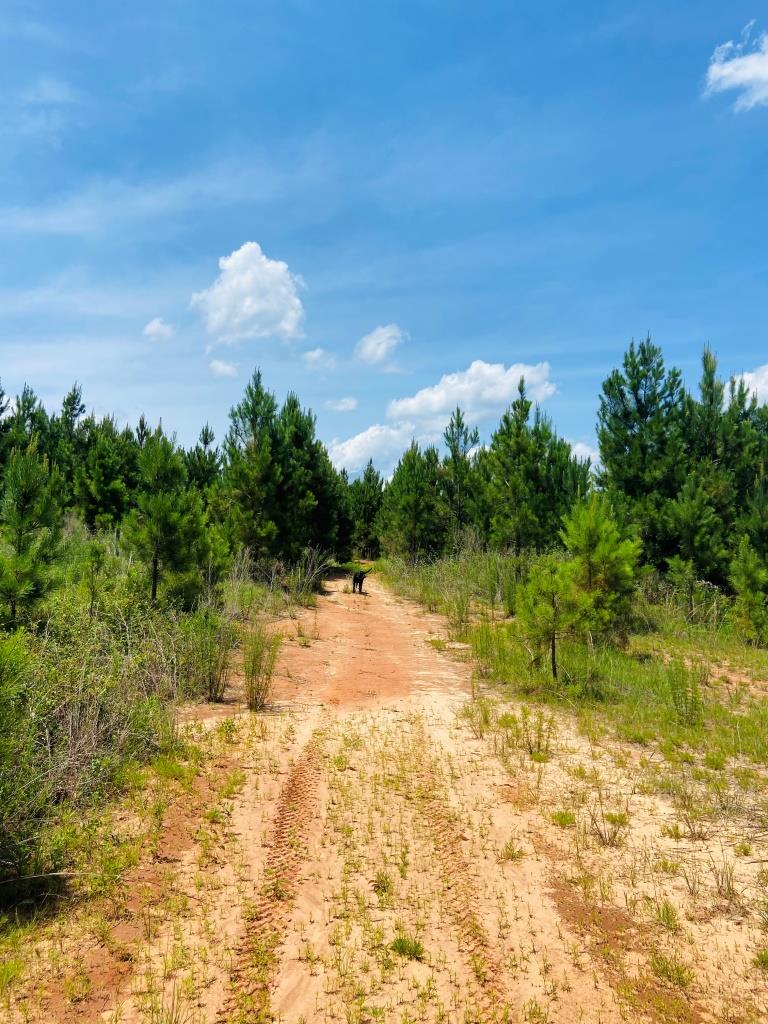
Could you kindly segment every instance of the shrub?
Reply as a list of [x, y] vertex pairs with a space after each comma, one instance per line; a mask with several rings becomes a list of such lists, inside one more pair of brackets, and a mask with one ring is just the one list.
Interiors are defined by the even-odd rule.
[[282, 639], [280, 634], [270, 634], [259, 624], [255, 624], [245, 637], [243, 644], [243, 659], [246, 703], [249, 709], [255, 711], [263, 710], [270, 698], [273, 675]]

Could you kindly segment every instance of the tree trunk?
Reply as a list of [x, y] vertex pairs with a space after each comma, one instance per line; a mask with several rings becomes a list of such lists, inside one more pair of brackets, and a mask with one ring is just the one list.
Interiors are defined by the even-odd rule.
[[552, 676], [554, 680], [557, 680], [558, 676], [556, 652], [556, 635], [554, 631], [551, 635], [551, 662]]
[[157, 551], [153, 552], [152, 565], [151, 592], [151, 601], [156, 603], [159, 573], [159, 559]]

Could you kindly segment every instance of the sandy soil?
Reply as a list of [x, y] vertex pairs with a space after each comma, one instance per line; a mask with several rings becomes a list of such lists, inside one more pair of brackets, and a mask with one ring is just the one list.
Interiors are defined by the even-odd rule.
[[[753, 1022], [768, 1018], [764, 974], [752, 963], [761, 941], [759, 914], [745, 909], [744, 893], [758, 888], [760, 865], [734, 861], [739, 835], [724, 827], [689, 841], [668, 833], [673, 805], [647, 787], [650, 766], [635, 752], [579, 731], [571, 721], [523, 713], [510, 702], [471, 701], [471, 669], [456, 650], [445, 651], [445, 623], [387, 592], [373, 576], [366, 582], [367, 595], [352, 595], [345, 581], [333, 581], [315, 609], [279, 624], [285, 636], [271, 714], [250, 717], [233, 699], [225, 712], [236, 724], [190, 790], [180, 791], [168, 807], [161, 842], [129, 874], [128, 896], [113, 915], [60, 926], [55, 942], [41, 945], [35, 970], [0, 1012], [9, 1021], [103, 1021], [112, 1024], [242, 1024], [262, 1021], [486, 1024], [493, 1021], [604, 1024], [631, 1020]], [[222, 711], [199, 720], [194, 728], [219, 727]], [[733, 867], [733, 893], [722, 882], [726, 866]]]

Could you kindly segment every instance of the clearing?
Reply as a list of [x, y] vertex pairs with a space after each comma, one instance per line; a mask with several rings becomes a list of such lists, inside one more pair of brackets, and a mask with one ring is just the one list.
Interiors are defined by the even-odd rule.
[[[346, 580], [332, 580], [314, 607], [276, 625], [285, 635], [270, 714], [244, 712], [234, 685], [225, 705], [193, 708], [186, 717], [187, 733], [208, 752], [191, 771], [169, 765], [161, 792], [142, 796], [157, 821], [152, 841], [143, 841], [116, 889], [47, 926], [0, 1002], [0, 1018], [9, 1021], [180, 1024], [256, 1022], [514, 1022], [757, 1021], [768, 1015], [759, 919], [743, 896], [759, 885], [760, 864], [739, 855], [737, 824], [681, 836], [671, 802], [646, 783], [653, 760], [632, 747], [578, 729], [575, 718], [522, 708], [510, 699], [476, 699], [467, 652], [449, 641], [444, 620], [388, 592], [374, 576], [366, 582], [367, 596], [352, 595]], [[114, 828], [137, 831], [136, 801], [115, 812]]]

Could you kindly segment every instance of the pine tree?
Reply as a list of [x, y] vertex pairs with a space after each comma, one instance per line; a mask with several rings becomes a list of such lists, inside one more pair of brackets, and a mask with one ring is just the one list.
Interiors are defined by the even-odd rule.
[[432, 556], [441, 552], [445, 546], [447, 517], [440, 493], [440, 460], [436, 449], [430, 446], [423, 453], [414, 440], [402, 457], [384, 494], [380, 518], [380, 534], [386, 550], [391, 553], [403, 555], [413, 560], [422, 555]]
[[745, 535], [740, 541], [736, 556], [732, 562], [730, 580], [736, 595], [733, 612], [734, 619], [746, 638], [753, 643], [760, 644], [768, 642], [768, 566], [750, 544], [748, 539]]
[[161, 578], [169, 572], [184, 574], [201, 568], [207, 554], [204, 512], [199, 494], [187, 487], [187, 477], [182, 456], [159, 427], [146, 441], [139, 457], [140, 485], [135, 507], [125, 520], [124, 533], [126, 542], [148, 566], [150, 577], [150, 598], [155, 603]]
[[215, 434], [207, 422], [200, 432], [198, 443], [191, 449], [184, 453], [184, 459], [190, 485], [196, 489], [206, 503], [211, 489], [219, 479], [221, 468], [221, 456], [218, 450], [214, 445]]
[[117, 528], [132, 505], [138, 480], [138, 458], [140, 449], [130, 428], [119, 430], [113, 418], [107, 417], [99, 422], [89, 416], [83, 426], [83, 445], [86, 455], [75, 469], [74, 478], [75, 502], [89, 528]]
[[225, 460], [218, 512], [226, 520], [235, 543], [246, 547], [257, 557], [274, 553], [279, 548], [278, 525], [279, 514], [278, 501], [280, 478], [280, 465], [277, 458], [277, 406], [274, 396], [264, 388], [260, 371], [256, 370], [247, 386], [242, 401], [230, 411], [230, 427], [224, 443]]
[[475, 504], [478, 487], [472, 459], [472, 453], [479, 443], [479, 433], [477, 428], [470, 430], [466, 423], [461, 409], [457, 406], [453, 413], [443, 436], [447, 450], [447, 454], [443, 461], [443, 489], [450, 522], [450, 530], [453, 547], [458, 547], [466, 530], [476, 519]]
[[563, 516], [578, 497], [587, 491], [589, 484], [589, 463], [576, 459], [571, 452], [570, 445], [556, 435], [548, 419], [537, 408], [530, 423], [532, 404], [526, 395], [524, 380], [520, 380], [518, 397], [503, 416], [499, 426], [492, 438], [487, 461], [488, 483], [487, 497], [490, 513], [491, 539], [496, 546], [517, 551], [530, 547], [541, 549], [551, 545], [557, 536]]
[[380, 543], [378, 533], [378, 518], [382, 505], [384, 490], [383, 478], [374, 467], [370, 459], [361, 477], [353, 481], [349, 486], [350, 509], [352, 520], [352, 546], [362, 557], [375, 558], [379, 555]]
[[727, 550], [723, 532], [723, 520], [711, 503], [711, 490], [695, 472], [689, 476], [675, 499], [667, 503], [666, 512], [667, 533], [670, 538], [677, 557], [691, 564], [698, 579], [724, 579], [727, 562]]
[[49, 469], [48, 461], [38, 455], [37, 443], [34, 439], [23, 451], [14, 449], [5, 470], [2, 497], [0, 501], [0, 597], [7, 619], [13, 626], [32, 618], [39, 602], [56, 584], [56, 563], [60, 555], [61, 508], [59, 503], [60, 479], [57, 472]]
[[607, 639], [624, 629], [629, 615], [635, 582], [635, 573], [641, 546], [640, 540], [624, 538], [612, 515], [608, 499], [604, 494], [593, 492], [587, 499], [576, 504], [565, 521], [560, 536], [571, 556], [570, 570], [574, 584], [586, 598], [583, 623], [590, 635]]
[[279, 465], [279, 480], [277, 490], [277, 505], [279, 512], [277, 519], [279, 552], [291, 561], [297, 560], [308, 545], [326, 547], [329, 537], [319, 536], [317, 513], [318, 501], [316, 490], [319, 452], [315, 437], [315, 420], [311, 413], [303, 409], [296, 393], [289, 393], [277, 416], [275, 457]]
[[684, 394], [679, 369], [666, 370], [661, 350], [647, 339], [638, 345], [632, 342], [624, 358], [622, 370], [614, 370], [603, 384], [598, 417], [598, 437], [602, 464], [601, 483], [620, 501], [625, 502], [643, 540], [646, 557], [658, 564], [671, 552], [663, 540], [662, 513], [666, 502], [675, 497], [685, 474], [684, 444], [682, 427]]
[[538, 663], [546, 653], [549, 658], [552, 679], [558, 680], [558, 665], [557, 648], [560, 641], [577, 633], [581, 626], [587, 605], [585, 598], [574, 585], [573, 575], [567, 562], [557, 555], [547, 554], [539, 557], [532, 566], [529, 578], [518, 590], [516, 598], [516, 617], [518, 625], [531, 650], [534, 663]]

